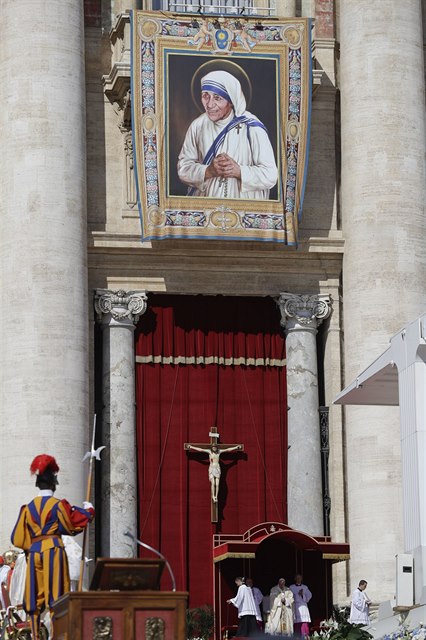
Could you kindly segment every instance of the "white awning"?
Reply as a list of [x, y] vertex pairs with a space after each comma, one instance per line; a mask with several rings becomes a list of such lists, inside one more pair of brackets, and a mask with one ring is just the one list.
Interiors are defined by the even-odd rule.
[[367, 368], [349, 385], [337, 395], [334, 404], [373, 405], [399, 405], [398, 370], [392, 358], [392, 348], [391, 346], [381, 355]]

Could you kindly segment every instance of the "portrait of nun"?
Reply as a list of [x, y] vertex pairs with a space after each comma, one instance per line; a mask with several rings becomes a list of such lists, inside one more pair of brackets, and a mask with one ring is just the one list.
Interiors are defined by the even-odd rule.
[[177, 160], [177, 174], [179, 179], [187, 188], [187, 196], [202, 197], [265, 200], [270, 199], [270, 190], [277, 184], [278, 170], [273, 148], [265, 125], [254, 115], [246, 110], [246, 99], [239, 80], [232, 74], [224, 70], [215, 70], [203, 76], [199, 88], [204, 112], [189, 125]]

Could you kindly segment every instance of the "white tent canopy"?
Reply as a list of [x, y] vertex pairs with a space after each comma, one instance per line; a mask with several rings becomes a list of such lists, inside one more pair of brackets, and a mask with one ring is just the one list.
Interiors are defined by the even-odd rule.
[[398, 370], [392, 357], [392, 349], [390, 347], [383, 353], [360, 374], [354, 381], [338, 394], [334, 402], [336, 404], [377, 405], [399, 405], [398, 380]]
[[390, 346], [335, 398], [334, 403], [344, 405], [400, 405], [401, 464], [402, 464], [403, 501], [405, 553], [413, 554], [415, 570], [415, 595], [417, 603], [421, 599], [423, 590], [426, 586], [426, 313], [407, 325], [390, 339]]

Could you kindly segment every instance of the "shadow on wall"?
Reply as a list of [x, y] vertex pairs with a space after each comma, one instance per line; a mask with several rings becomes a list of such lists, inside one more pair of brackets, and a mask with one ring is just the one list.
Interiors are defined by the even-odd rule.
[[307, 179], [300, 228], [301, 234], [305, 228], [318, 237], [327, 236], [330, 229], [340, 227], [339, 201], [340, 177], [340, 94], [336, 91], [332, 100], [331, 96], [335, 90], [327, 75], [323, 74], [321, 86], [315, 92], [312, 103], [310, 141]]

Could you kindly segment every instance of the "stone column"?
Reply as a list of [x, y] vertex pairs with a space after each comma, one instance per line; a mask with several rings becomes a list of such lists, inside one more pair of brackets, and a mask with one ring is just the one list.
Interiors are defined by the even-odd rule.
[[[426, 219], [424, 214], [425, 186], [424, 70], [423, 66], [421, 0], [407, 0], [403, 2], [358, 0], [354, 2], [341, 2], [340, 47], [342, 170], [342, 218], [345, 247], [343, 267], [343, 306], [345, 341], [345, 385], [349, 383], [388, 346], [389, 337], [424, 311], [426, 295]], [[399, 418], [397, 407], [391, 408], [350, 406], [346, 408], [347, 480], [349, 539], [351, 546], [351, 589], [356, 586], [360, 578], [366, 577], [375, 600], [388, 599], [395, 593], [395, 554], [403, 551]]]
[[296, 295], [283, 292], [279, 299], [281, 322], [286, 334], [288, 420], [288, 523], [291, 527], [313, 535], [323, 535], [323, 510], [320, 439], [316, 335], [318, 326], [332, 312], [329, 295]]
[[304, 17], [309, 17], [311, 18], [315, 16], [315, 0], [301, 0], [301, 16]]
[[136, 557], [136, 546], [124, 533], [128, 531], [137, 537], [137, 472], [135, 422], [135, 371], [134, 330], [139, 318], [146, 310], [146, 296], [144, 291], [131, 291], [98, 289], [95, 293], [95, 309], [98, 320], [101, 324], [103, 337], [102, 360], [103, 390], [102, 443], [107, 446], [102, 458], [102, 511], [101, 534], [102, 555], [116, 557]]
[[276, 11], [278, 17], [296, 17], [296, 0], [276, 0]]
[[20, 505], [33, 497], [35, 489], [28, 469], [33, 457], [44, 452], [54, 455], [60, 467], [58, 495], [78, 504], [84, 499], [86, 480], [81, 460], [90, 443], [88, 349], [86, 178], [86, 141], [83, 6], [82, 0], [65, 0], [55, 3], [38, 0], [3, 0], [1, 4], [0, 39], [0, 70], [3, 86], [0, 114], [0, 270], [1, 292], [0, 330], [0, 404], [1, 408], [0, 441], [0, 549], [6, 549]]
[[[311, 16], [315, 16], [315, 39], [330, 39], [334, 38], [335, 26], [335, 16], [334, 12], [335, 8], [335, 4], [334, 0], [314, 0], [314, 12], [307, 14], [303, 13], [303, 15]], [[302, 4], [302, 11], [303, 9], [303, 2]]]

